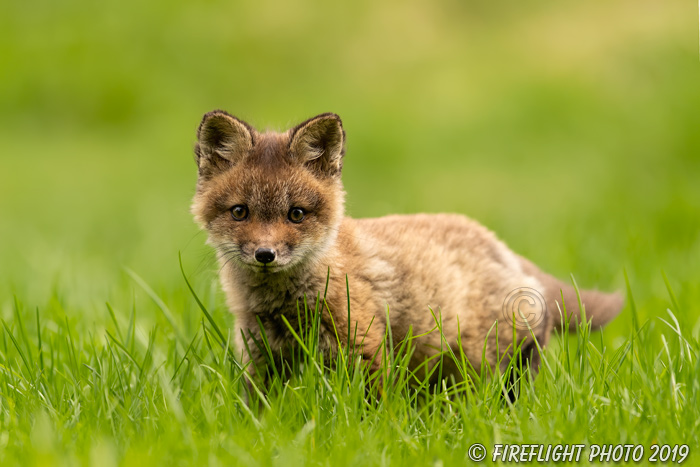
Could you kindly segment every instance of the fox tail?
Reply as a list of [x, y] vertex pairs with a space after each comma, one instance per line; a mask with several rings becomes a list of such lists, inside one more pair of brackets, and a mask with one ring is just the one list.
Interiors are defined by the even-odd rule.
[[[552, 318], [552, 323], [555, 329], [560, 328], [565, 321], [564, 314], [564, 307], [561, 302], [563, 297], [569, 324], [569, 331], [574, 331], [581, 320], [581, 313], [578, 296], [575, 287], [543, 272], [536, 266], [526, 259], [521, 257], [521, 263], [525, 272], [537, 278], [542, 284], [544, 288], [544, 295], [548, 311]], [[581, 302], [584, 306], [586, 319], [592, 322], [592, 329], [598, 329], [609, 322], [619, 314], [624, 304], [624, 298], [620, 292], [609, 293], [593, 290], [583, 290], [579, 289]]]

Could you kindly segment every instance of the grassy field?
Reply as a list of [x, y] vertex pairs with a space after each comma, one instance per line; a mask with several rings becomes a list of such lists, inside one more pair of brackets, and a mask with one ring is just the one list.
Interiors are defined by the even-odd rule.
[[[700, 432], [700, 69], [696, 4], [688, 1], [534, 2], [381, 1], [340, 4], [307, 0], [294, 5], [271, 2], [64, 1], [6, 2], [0, 9], [0, 216], [0, 465], [297, 465], [467, 464], [471, 444], [518, 443], [632, 443], [689, 445], [688, 466], [699, 460]], [[266, 397], [246, 396], [242, 376], [226, 347], [232, 323], [218, 285], [214, 258], [188, 212], [197, 174], [191, 151], [201, 114], [221, 107], [261, 128], [284, 129], [322, 111], [341, 115], [349, 140], [344, 172], [348, 214], [357, 217], [420, 212], [459, 212], [484, 223], [516, 251], [563, 279], [573, 274], [580, 287], [628, 291], [626, 309], [602, 332], [559, 336], [548, 346], [542, 371], [511, 406], [498, 397], [499, 379], [471, 377], [468, 384], [445, 389], [407, 383], [411, 376], [396, 370], [389, 390], [366, 397], [362, 371], [318, 371], [312, 336], [303, 336], [309, 352], [300, 354], [303, 372], [275, 380]], [[178, 261], [180, 252], [186, 277], [212, 319], [207, 318], [187, 286]]]

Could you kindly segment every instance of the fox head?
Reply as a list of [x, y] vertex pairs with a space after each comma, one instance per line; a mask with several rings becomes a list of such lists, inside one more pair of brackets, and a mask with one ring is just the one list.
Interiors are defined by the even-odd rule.
[[198, 129], [195, 156], [198, 167], [198, 179], [192, 209], [195, 219], [209, 234], [208, 242], [216, 248], [221, 262], [250, 273], [269, 274], [287, 270], [313, 262], [322, 256], [335, 241], [339, 225], [343, 218], [344, 194], [340, 177], [345, 145], [345, 135], [340, 118], [332, 113], [318, 115], [283, 133], [259, 133], [248, 124], [223, 111], [217, 110], [204, 115]]

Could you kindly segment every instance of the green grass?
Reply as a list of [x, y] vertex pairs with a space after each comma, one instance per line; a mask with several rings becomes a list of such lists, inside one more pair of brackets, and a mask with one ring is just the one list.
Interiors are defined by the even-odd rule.
[[[109, 324], [96, 329], [68, 320], [58, 299], [35, 313], [18, 300], [12, 324], [3, 323], [1, 389], [2, 464], [17, 463], [24, 465], [91, 464], [107, 461], [128, 465], [213, 463], [250, 465], [269, 464], [357, 465], [416, 462], [458, 464], [468, 462], [467, 451], [476, 441], [490, 447], [495, 443], [642, 444], [648, 449], [654, 443], [685, 444], [697, 448], [700, 388], [696, 376], [700, 370], [698, 342], [684, 335], [672, 310], [662, 319], [636, 324], [617, 348], [610, 348], [585, 325], [574, 335], [562, 334], [561, 344], [548, 351], [537, 378], [525, 371], [514, 405], [501, 396], [512, 366], [502, 375], [473, 369], [456, 348], [441, 356], [456, 360], [464, 381], [438, 387], [429, 385], [423, 368], [411, 373], [405, 369], [411, 352], [411, 335], [383, 357], [382, 374], [388, 374], [381, 388], [356, 356], [343, 352], [334, 360], [316, 350], [319, 310], [299, 310], [308, 325], [293, 331], [299, 346], [288, 367], [272, 366], [267, 388], [258, 379], [249, 381], [230, 345], [232, 335], [219, 325], [194, 292], [189, 301], [200, 305], [203, 318], [190, 327], [179, 321], [139, 277], [135, 276], [163, 313], [169, 325], [145, 329], [137, 324], [137, 308], [124, 312], [106, 304], [102, 311]], [[655, 349], [650, 335], [659, 336], [664, 344]]]
[[[696, 7], [688, 2], [621, 1], [608, 3], [421, 1], [339, 4], [307, 0], [293, 6], [264, 0], [253, 4], [214, 1], [193, 3], [70, 0], [59, 2], [8, 2], [0, 8], [0, 319], [0, 464], [245, 464], [466, 463], [465, 452], [473, 442], [652, 443], [689, 443], [693, 463], [698, 447], [698, 342], [700, 338], [700, 113]], [[573, 273], [580, 287], [625, 290], [630, 282], [626, 309], [601, 333], [580, 332], [555, 338], [545, 351], [547, 364], [512, 407], [499, 399], [497, 377], [438, 392], [399, 381], [379, 397], [366, 397], [362, 371], [320, 373], [310, 364], [288, 382], [275, 378], [266, 400], [245, 404], [240, 372], [217, 342], [221, 339], [185, 284], [178, 262], [179, 251], [190, 283], [227, 342], [233, 323], [218, 284], [214, 258], [188, 212], [196, 178], [192, 152], [195, 130], [203, 112], [221, 107], [260, 127], [282, 129], [320, 112], [333, 111], [342, 116], [349, 140], [344, 172], [348, 214], [359, 217], [421, 212], [459, 212], [490, 227], [516, 251], [562, 279]]]

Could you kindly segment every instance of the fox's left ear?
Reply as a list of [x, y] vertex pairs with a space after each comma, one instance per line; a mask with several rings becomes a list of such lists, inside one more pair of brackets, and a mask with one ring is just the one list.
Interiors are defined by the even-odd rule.
[[249, 153], [253, 146], [254, 130], [246, 123], [221, 110], [215, 110], [204, 115], [197, 131], [197, 143], [195, 147], [195, 158], [198, 165], [200, 177], [207, 179], [237, 164]]
[[292, 155], [314, 171], [325, 176], [339, 176], [342, 169], [342, 160], [345, 150], [345, 134], [340, 117], [332, 113], [324, 113], [302, 123], [290, 131], [290, 144], [289, 148]]

